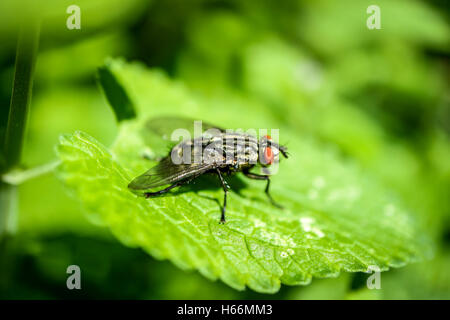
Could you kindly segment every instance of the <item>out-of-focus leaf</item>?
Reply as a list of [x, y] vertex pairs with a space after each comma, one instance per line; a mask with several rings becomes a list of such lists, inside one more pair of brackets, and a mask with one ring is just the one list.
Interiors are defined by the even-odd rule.
[[120, 122], [124, 120], [132, 119], [136, 117], [136, 112], [134, 106], [132, 102], [129, 98], [127, 93], [117, 81], [116, 77], [112, 74], [110, 69], [106, 66], [98, 68], [98, 80], [108, 101], [110, 105], [114, 111], [117, 121]]
[[[437, 47], [445, 48], [449, 35], [449, 29], [443, 17], [423, 1], [391, 0], [380, 0], [375, 3], [368, 0], [348, 0], [340, 1], [324, 0], [326, 1], [311, 2], [307, 3], [306, 10], [300, 12], [298, 22], [298, 35], [310, 46], [322, 54], [331, 57], [335, 57], [346, 53], [354, 48], [375, 45], [385, 41], [401, 41]], [[366, 22], [370, 15], [366, 12], [368, 7], [375, 4], [380, 7], [381, 30], [371, 30], [366, 26]]]
[[[78, 129], [96, 136], [99, 140], [108, 145], [113, 141], [117, 131], [113, 113], [99, 90], [81, 87], [71, 87], [66, 84], [61, 86], [53, 86], [49, 89], [40, 89], [33, 98], [31, 114], [25, 144], [23, 164], [27, 168], [37, 167], [55, 161], [54, 145], [58, 142], [59, 135], [63, 132], [71, 132]], [[28, 234], [58, 234], [66, 232], [104, 236], [102, 232], [88, 221], [83, 213], [80, 205], [72, 198], [68, 196], [61, 184], [52, 173], [25, 182], [18, 187], [20, 193], [18, 223], [19, 231]]]
[[[242, 63], [244, 72], [243, 81], [247, 90], [256, 99], [261, 99], [274, 107], [268, 111], [275, 117], [279, 117], [300, 132], [308, 132], [327, 142], [337, 145], [345, 155], [357, 161], [402, 195], [405, 201], [421, 218], [424, 226], [428, 227], [434, 233], [442, 227], [441, 217], [446, 213], [448, 206], [446, 196], [440, 193], [449, 184], [441, 179], [439, 171], [445, 167], [439, 159], [445, 159], [450, 145], [446, 138], [433, 133], [430, 141], [435, 144], [430, 147], [430, 154], [436, 166], [430, 167], [429, 160], [424, 159], [424, 152], [415, 148], [399, 137], [394, 138], [379, 121], [355, 102], [351, 101], [338, 89], [340, 79], [326, 71], [326, 66], [310, 58], [300, 50], [278, 39], [271, 37], [254, 43], [245, 50]], [[418, 86], [418, 75], [414, 87], [400, 75], [397, 82], [385, 75], [378, 80], [394, 87], [403, 86], [411, 91], [420, 91], [412, 89]], [[381, 68], [388, 70], [390, 65], [380, 56], [378, 62], [382, 64], [375, 71]], [[361, 64], [370, 63], [366, 60], [369, 55], [358, 56]], [[434, 100], [428, 97], [429, 109], [436, 108], [432, 104]], [[421, 187], [421, 193], [417, 195], [417, 189], [410, 187], [413, 184]], [[388, 104], [384, 107], [390, 110], [396, 108], [396, 104]], [[414, 114], [418, 112], [410, 107], [409, 114]], [[362, 83], [366, 82], [354, 74]], [[339, 74], [346, 76], [342, 69]], [[410, 64], [415, 66], [416, 61]]]
[[[133, 0], [125, 2], [118, 0], [79, 0], [75, 2], [68, 0], [4, 0], [0, 2], [0, 14], [2, 18], [0, 22], [0, 38], [9, 40], [14, 37], [16, 31], [22, 22], [29, 20], [31, 16], [42, 19], [43, 33], [44, 38], [49, 36], [59, 39], [76, 37], [80, 35], [91, 34], [114, 24], [115, 27], [124, 25], [135, 20], [149, 3], [147, 0]], [[69, 30], [66, 25], [66, 21], [72, 13], [67, 13], [67, 8], [72, 5], [77, 5], [80, 9], [81, 20], [80, 29], [76, 30]], [[15, 17], [13, 20], [9, 17]]]
[[40, 51], [36, 67], [35, 81], [41, 85], [50, 84], [66, 84], [76, 80], [92, 79], [95, 71], [105, 60], [108, 56], [125, 55], [130, 51], [130, 39], [121, 33], [102, 33], [67, 45], [62, 47], [53, 48]]

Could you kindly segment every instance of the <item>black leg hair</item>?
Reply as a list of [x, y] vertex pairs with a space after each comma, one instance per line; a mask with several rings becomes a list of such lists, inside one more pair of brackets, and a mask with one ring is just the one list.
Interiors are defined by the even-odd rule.
[[156, 196], [166, 193], [172, 189], [178, 186], [180, 186], [189, 182], [191, 180], [184, 180], [175, 183], [172, 185], [161, 190], [154, 192], [148, 192], [144, 193], [145, 198], [155, 197]]
[[224, 200], [222, 210], [221, 218], [220, 223], [225, 223], [225, 214], [226, 210], [227, 198], [228, 187], [220, 172], [221, 171], [217, 168], [216, 167], [216, 171], [218, 175], [222, 185], [224, 192]]
[[273, 200], [272, 196], [271, 196], [269, 191], [270, 183], [270, 177], [267, 175], [261, 175], [249, 172], [250, 171], [243, 171], [244, 175], [251, 179], [260, 180], [266, 180], [267, 182], [265, 190], [265, 192], [269, 199], [272, 205], [278, 208], [282, 209], [283, 207]]

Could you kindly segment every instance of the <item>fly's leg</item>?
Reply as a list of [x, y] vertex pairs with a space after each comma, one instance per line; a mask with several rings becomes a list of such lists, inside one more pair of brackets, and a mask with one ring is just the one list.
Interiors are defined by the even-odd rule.
[[184, 184], [189, 182], [191, 180], [183, 180], [185, 181], [181, 181], [177, 182], [170, 186], [158, 191], [154, 192], [148, 192], [144, 193], [145, 198], [148, 198], [160, 195], [166, 193], [172, 189], [176, 187]]
[[283, 209], [283, 206], [277, 203], [272, 197], [269, 191], [270, 181], [270, 179], [267, 175], [267, 182], [265, 190], [265, 192], [267, 195], [272, 205], [278, 208]]
[[216, 171], [218, 175], [222, 185], [224, 192], [224, 200], [222, 210], [220, 223], [225, 223], [225, 216], [227, 200], [227, 196], [228, 188], [229, 188], [227, 184], [223, 178], [218, 168], [216, 168]]
[[251, 179], [260, 180], [266, 180], [267, 182], [265, 190], [265, 192], [269, 199], [272, 205], [278, 208], [282, 209], [283, 207], [276, 202], [274, 200], [271, 195], [269, 191], [270, 183], [270, 177], [267, 175], [261, 175], [253, 173], [247, 171], [243, 171], [244, 175]]

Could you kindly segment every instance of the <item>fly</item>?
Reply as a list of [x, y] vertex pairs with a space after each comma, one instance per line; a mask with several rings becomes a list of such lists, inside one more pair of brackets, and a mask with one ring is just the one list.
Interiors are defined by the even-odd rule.
[[[167, 156], [162, 159], [158, 164], [134, 179], [129, 183], [128, 188], [134, 193], [150, 198], [166, 193], [172, 189], [187, 183], [204, 174], [211, 173], [216, 174], [224, 191], [224, 197], [220, 222], [225, 224], [225, 217], [227, 201], [227, 195], [229, 187], [223, 176], [242, 172], [247, 178], [266, 181], [265, 193], [272, 205], [281, 208], [272, 198], [269, 191], [270, 183], [270, 177], [268, 169], [271, 165], [279, 161], [280, 152], [287, 159], [287, 148], [274, 142], [270, 136], [266, 135], [258, 139], [253, 135], [241, 132], [222, 129], [216, 126], [203, 123], [202, 127], [206, 129], [208, 133], [196, 138], [183, 140], [172, 148]], [[147, 124], [147, 128], [158, 134], [163, 135], [172, 128], [187, 127], [192, 126], [192, 120], [168, 117], [152, 119]], [[261, 165], [265, 174], [257, 174], [249, 171], [257, 165]], [[158, 191], [150, 191], [150, 189], [164, 186], [169, 184], [169, 186]]]

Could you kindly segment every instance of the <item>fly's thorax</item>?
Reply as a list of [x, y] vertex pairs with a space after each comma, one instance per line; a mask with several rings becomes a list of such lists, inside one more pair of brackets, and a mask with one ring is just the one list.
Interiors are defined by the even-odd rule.
[[256, 138], [250, 135], [244, 133], [236, 132], [227, 133], [223, 134], [223, 144], [224, 152], [226, 159], [226, 163], [232, 165], [237, 166], [241, 166], [249, 164], [256, 164], [258, 160], [258, 142]]
[[172, 160], [176, 164], [185, 163], [214, 163], [239, 167], [246, 164], [256, 164], [258, 161], [258, 140], [253, 136], [247, 134], [236, 132], [229, 132], [209, 137], [205, 136], [189, 140], [184, 141], [175, 146], [171, 151]]

